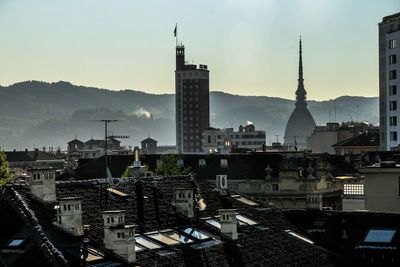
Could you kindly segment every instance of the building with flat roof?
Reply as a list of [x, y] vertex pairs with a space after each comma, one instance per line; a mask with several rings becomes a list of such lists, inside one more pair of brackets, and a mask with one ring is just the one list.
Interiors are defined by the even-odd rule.
[[201, 136], [203, 130], [209, 127], [209, 71], [207, 65], [201, 65], [197, 66], [193, 64], [187, 64], [185, 61], [185, 47], [182, 45], [177, 45], [176, 50], [175, 90], [176, 125], [176, 144], [178, 153], [200, 153], [202, 148]]
[[397, 122], [400, 115], [400, 108], [398, 98], [398, 90], [400, 87], [400, 64], [397, 59], [400, 55], [400, 12], [398, 13], [384, 17], [379, 24], [379, 101], [380, 123], [380, 146], [382, 150], [395, 150], [399, 144], [399, 138], [398, 134], [400, 130], [400, 123]]

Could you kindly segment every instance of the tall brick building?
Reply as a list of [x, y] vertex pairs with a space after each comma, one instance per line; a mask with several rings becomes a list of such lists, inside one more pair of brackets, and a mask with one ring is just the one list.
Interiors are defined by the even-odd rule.
[[201, 141], [202, 131], [209, 127], [209, 72], [206, 65], [201, 65], [197, 66], [193, 64], [186, 64], [185, 59], [185, 49], [183, 45], [177, 45], [176, 50], [175, 90], [176, 120], [176, 144], [178, 153], [191, 153], [202, 152], [202, 145]]

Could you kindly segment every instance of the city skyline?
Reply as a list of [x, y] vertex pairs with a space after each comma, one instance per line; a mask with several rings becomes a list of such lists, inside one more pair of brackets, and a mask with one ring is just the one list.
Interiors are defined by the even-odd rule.
[[207, 64], [212, 73], [210, 77], [210, 90], [243, 95], [274, 96], [293, 99], [297, 81], [297, 41], [300, 34], [303, 41], [304, 80], [309, 99], [322, 100], [347, 95], [378, 96], [378, 23], [382, 17], [398, 12], [400, 8], [398, 1], [379, 1], [365, 5], [363, 1], [274, 1], [252, 1], [244, 3], [229, 1], [187, 1], [184, 5], [178, 1], [142, 3], [123, 1], [109, 3], [105, 1], [24, 1], [5, 1], [0, 2], [0, 29], [2, 37], [0, 84], [4, 86], [26, 80], [40, 80], [50, 82], [62, 80], [81, 85], [112, 89], [130, 89], [160, 94], [174, 92], [174, 60], [175, 40], [173, 36], [174, 27], [177, 22], [179, 41], [188, 47], [189, 63]]

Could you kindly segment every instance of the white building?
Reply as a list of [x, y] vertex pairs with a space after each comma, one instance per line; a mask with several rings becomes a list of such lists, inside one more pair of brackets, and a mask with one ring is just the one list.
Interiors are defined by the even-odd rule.
[[202, 138], [202, 148], [203, 152], [210, 153], [218, 152], [223, 153], [228, 153], [234, 148], [239, 148], [255, 150], [258, 149], [262, 149], [263, 145], [265, 145], [266, 139], [266, 135], [265, 131], [260, 130], [256, 130], [254, 124], [248, 124], [245, 126], [240, 125], [238, 131], [234, 131], [234, 128], [217, 129], [213, 128], [209, 128], [203, 131]]
[[399, 138], [398, 134], [400, 130], [400, 120], [398, 124], [398, 118], [400, 115], [400, 103], [398, 99], [400, 84], [400, 64], [397, 59], [400, 55], [400, 12], [383, 18], [381, 23], [379, 23], [379, 93], [380, 115], [380, 141], [381, 149], [386, 150], [396, 150], [399, 143]]

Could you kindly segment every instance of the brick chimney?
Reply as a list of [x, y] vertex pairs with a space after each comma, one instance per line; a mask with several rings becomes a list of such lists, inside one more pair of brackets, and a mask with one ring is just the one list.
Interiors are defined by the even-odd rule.
[[84, 234], [82, 222], [81, 198], [77, 197], [69, 197], [67, 198], [62, 198], [58, 200], [57, 211], [57, 220], [54, 224], [63, 230], [75, 236], [81, 236]]
[[28, 172], [30, 177], [29, 180], [29, 185], [31, 193], [34, 197], [43, 202], [55, 202], [56, 200], [55, 174], [55, 170], [51, 168], [43, 168], [39, 169], [30, 169]]
[[193, 218], [194, 216], [194, 200], [193, 189], [188, 189], [176, 188], [174, 194], [174, 203], [176, 208], [178, 212], [188, 217], [189, 218]]
[[237, 209], [219, 209], [218, 212], [219, 212], [221, 229], [221, 233], [233, 240], [238, 240], [237, 223], [236, 215]]
[[105, 248], [112, 251], [116, 254], [124, 258], [128, 263], [132, 263], [136, 261], [135, 242], [135, 225], [125, 225], [125, 210], [112, 210], [108, 211], [104, 211], [102, 214], [104, 222], [104, 242]]

